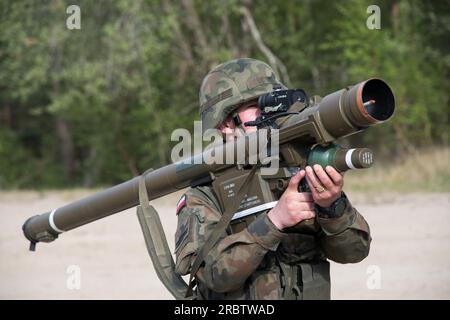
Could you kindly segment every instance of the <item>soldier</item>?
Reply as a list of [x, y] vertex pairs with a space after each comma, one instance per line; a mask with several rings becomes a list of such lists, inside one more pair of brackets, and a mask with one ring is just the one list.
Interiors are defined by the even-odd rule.
[[[330, 299], [330, 275], [328, 259], [340, 263], [357, 263], [368, 255], [371, 240], [369, 226], [362, 216], [351, 204], [343, 191], [343, 176], [331, 167], [323, 168], [317, 165], [300, 171], [292, 177], [286, 190], [273, 208], [262, 213], [242, 231], [233, 234], [228, 230], [204, 258], [204, 262], [195, 275], [197, 287], [196, 292], [198, 299]], [[248, 133], [257, 129], [245, 126], [246, 121], [255, 120], [259, 113], [257, 98], [280, 87], [285, 88], [277, 79], [272, 69], [265, 63], [252, 59], [237, 59], [217, 66], [206, 75], [200, 89], [200, 112], [204, 131], [209, 128], [218, 128], [226, 138], [239, 133]], [[214, 229], [222, 214], [222, 210], [211, 186], [204, 185], [189, 189], [182, 197], [177, 206], [178, 223], [176, 235], [176, 272], [182, 276], [189, 273], [198, 252]], [[314, 219], [314, 223], [294, 232], [288, 232], [289, 228], [306, 219]], [[312, 193], [298, 193], [298, 184], [306, 178]]]

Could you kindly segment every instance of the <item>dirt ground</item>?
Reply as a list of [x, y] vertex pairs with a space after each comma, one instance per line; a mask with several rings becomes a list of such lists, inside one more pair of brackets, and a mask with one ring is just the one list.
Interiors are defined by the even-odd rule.
[[[46, 212], [85, 196], [94, 191], [78, 191], [74, 192], [0, 192], [0, 299], [173, 299], [156, 276], [147, 253], [134, 208], [130, 209], [63, 234], [55, 242], [48, 244], [38, 244], [36, 252], [29, 252], [27, 242], [23, 236], [21, 228], [24, 221], [32, 215]], [[368, 221], [372, 231], [373, 241], [369, 256], [361, 263], [349, 265], [332, 263], [332, 299], [450, 299], [450, 217], [449, 194], [422, 194], [418, 193], [373, 195], [347, 192], [352, 202]], [[172, 250], [176, 225], [175, 206], [181, 192], [159, 199], [153, 203], [159, 212]], [[73, 281], [79, 273], [79, 282]]]

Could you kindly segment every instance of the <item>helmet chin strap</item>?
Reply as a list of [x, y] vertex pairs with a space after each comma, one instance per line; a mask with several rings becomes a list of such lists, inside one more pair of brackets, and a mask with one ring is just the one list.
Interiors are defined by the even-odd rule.
[[244, 127], [243, 129], [243, 124], [237, 112], [233, 112], [232, 117], [232, 118], [237, 130], [242, 135], [240, 136], [244, 136], [246, 133]]
[[230, 139], [235, 139], [246, 135], [246, 132], [243, 126], [243, 124], [237, 112], [233, 112], [232, 115], [232, 120], [235, 125], [234, 132], [229, 134], [223, 134], [223, 138], [225, 142], [226, 141]]

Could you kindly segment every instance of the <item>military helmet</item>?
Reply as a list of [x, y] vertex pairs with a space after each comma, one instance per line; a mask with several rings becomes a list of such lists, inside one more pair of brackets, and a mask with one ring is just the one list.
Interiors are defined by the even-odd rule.
[[202, 122], [203, 132], [209, 128], [217, 128], [227, 117], [231, 113], [243, 103], [250, 101], [264, 94], [271, 92], [278, 87], [287, 89], [277, 78], [272, 68], [264, 62], [258, 60], [247, 58], [240, 58], [219, 65], [212, 69], [205, 77], [202, 82], [199, 93], [200, 115]]

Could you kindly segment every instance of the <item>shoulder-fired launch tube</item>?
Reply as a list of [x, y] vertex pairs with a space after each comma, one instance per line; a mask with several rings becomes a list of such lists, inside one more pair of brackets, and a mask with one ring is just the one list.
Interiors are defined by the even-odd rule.
[[[308, 107], [302, 113], [290, 116], [277, 133], [280, 145], [294, 140], [299, 144], [304, 136], [309, 138], [305, 141], [323, 144], [331, 142], [341, 137], [350, 135], [372, 125], [388, 120], [393, 114], [395, 105], [394, 97], [390, 88], [385, 82], [379, 79], [370, 79], [352, 86], [348, 87], [325, 96], [319, 104]], [[32, 244], [39, 242], [50, 242], [57, 238], [58, 234], [138, 205], [138, 186], [139, 176], [130, 180], [46, 213], [29, 218], [23, 225], [23, 233]], [[236, 164], [208, 164], [203, 161], [194, 161], [194, 157], [204, 156], [206, 152], [192, 157], [191, 161], [174, 163], [150, 172], [146, 175], [145, 180], [150, 200], [160, 197], [192, 185], [196, 181], [209, 178], [212, 173], [225, 169]], [[236, 145], [227, 143], [216, 147], [217, 151], [226, 154]], [[245, 147], [246, 159], [248, 159], [249, 145], [253, 139], [259, 138], [255, 133], [246, 137]]]

